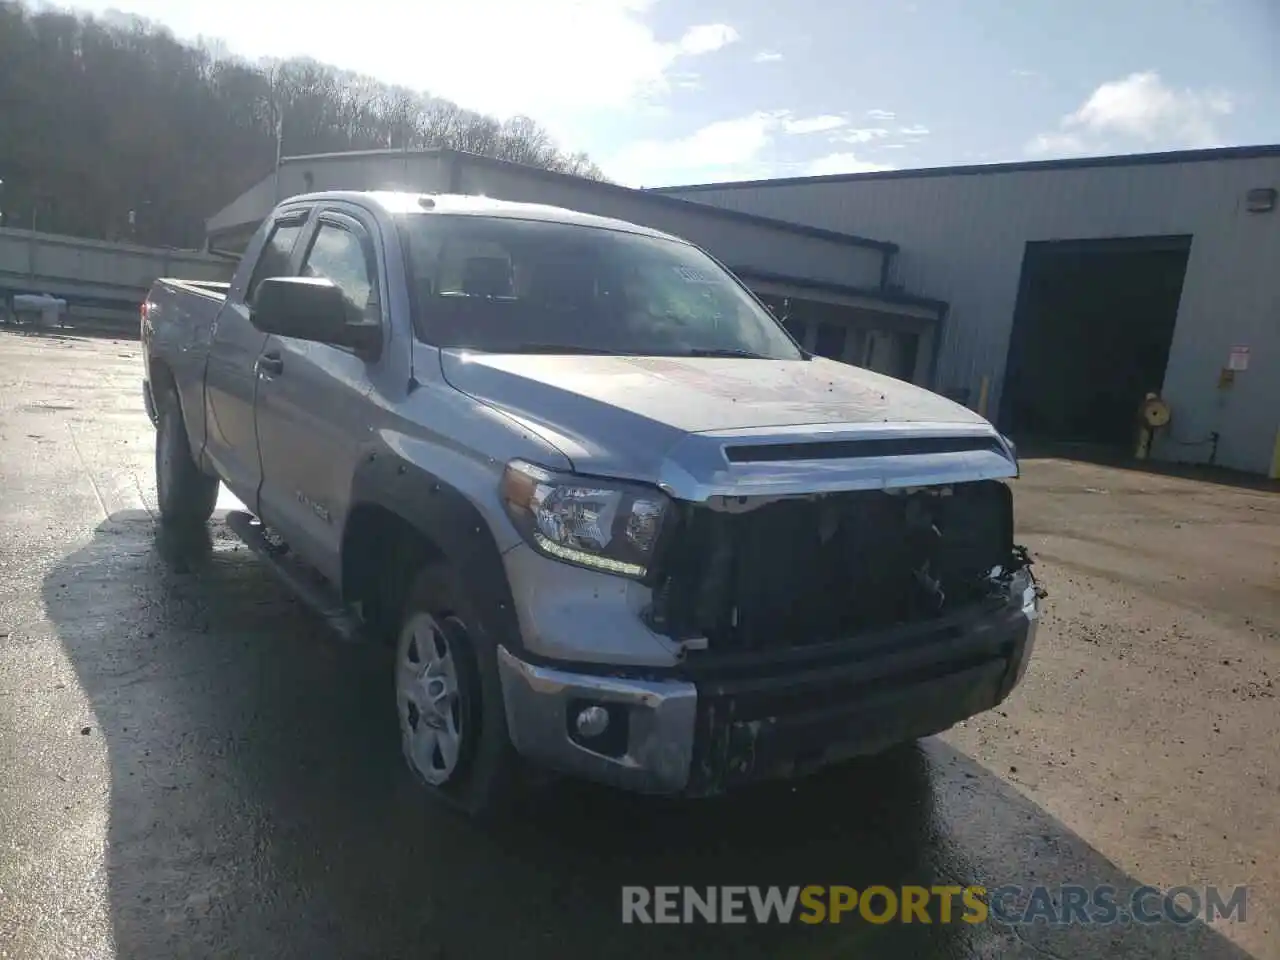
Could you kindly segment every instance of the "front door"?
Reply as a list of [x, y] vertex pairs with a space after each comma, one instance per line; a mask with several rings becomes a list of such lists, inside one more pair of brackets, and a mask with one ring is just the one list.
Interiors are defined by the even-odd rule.
[[[262, 478], [258, 510], [266, 525], [274, 527], [302, 558], [336, 583], [340, 577], [340, 546], [350, 495], [350, 484], [372, 420], [364, 404], [371, 387], [369, 363], [347, 348], [275, 335], [266, 338], [259, 362], [256, 415]], [[343, 291], [352, 320], [367, 318], [383, 321], [374, 245], [369, 230], [353, 216], [331, 210], [320, 212], [306, 241], [299, 275], [329, 278]]]
[[292, 274], [291, 257], [309, 212], [305, 208], [284, 214], [271, 226], [252, 273], [240, 289], [230, 288], [225, 304], [216, 318], [205, 372], [206, 434], [205, 453], [232, 492], [251, 509], [256, 509], [256, 498], [261, 477], [254, 409], [254, 397], [256, 384], [255, 365], [268, 336], [251, 324], [248, 305], [258, 284], [265, 278]]

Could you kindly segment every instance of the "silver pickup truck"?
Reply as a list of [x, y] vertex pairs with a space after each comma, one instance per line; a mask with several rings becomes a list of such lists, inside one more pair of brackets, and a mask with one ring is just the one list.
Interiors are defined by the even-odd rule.
[[1013, 446], [980, 416], [930, 391], [804, 352], [740, 281], [693, 244], [634, 225], [549, 207], [458, 196], [344, 192], [298, 196], [279, 205], [252, 240], [230, 285], [157, 280], [142, 310], [146, 407], [157, 428], [156, 479], [162, 522], [179, 528], [207, 522], [221, 481], [249, 508], [227, 520], [276, 566], [296, 565], [289, 582], [320, 584], [364, 635], [395, 645], [394, 694], [406, 762], [429, 791], [473, 815], [496, 809], [530, 766], [657, 794], [704, 796], [758, 778], [787, 777], [934, 733], [1001, 702], [1024, 675], [1035, 637], [1038, 595], [1026, 552], [1014, 544], [1010, 479], [1018, 474]]

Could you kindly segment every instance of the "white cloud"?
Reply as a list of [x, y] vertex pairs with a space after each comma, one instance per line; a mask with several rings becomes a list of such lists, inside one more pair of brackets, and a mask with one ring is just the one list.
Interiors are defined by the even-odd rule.
[[685, 54], [698, 55], [716, 51], [740, 39], [738, 32], [733, 27], [723, 24], [697, 25], [688, 29], [679, 41], [680, 50]]
[[1165, 84], [1155, 71], [1145, 71], [1101, 84], [1077, 110], [1063, 117], [1057, 130], [1040, 134], [1027, 143], [1029, 153], [1076, 154], [1128, 147], [1167, 148], [1212, 146], [1220, 142], [1217, 123], [1220, 118], [1232, 112], [1234, 104], [1226, 93], [1209, 90], [1175, 89]]
[[794, 134], [807, 134], [831, 131], [844, 126], [848, 122], [845, 118], [835, 115], [821, 115], [813, 117], [790, 119], [784, 120], [784, 127], [787, 133]]
[[806, 174], [814, 176], [825, 175], [873, 172], [895, 169], [892, 165], [877, 163], [863, 160], [850, 152], [842, 152], [825, 155], [809, 162], [806, 168]]
[[762, 176], [767, 172], [759, 158], [784, 120], [785, 114], [761, 111], [743, 117], [713, 122], [685, 137], [673, 140], [645, 140], [632, 143], [601, 163], [607, 174], [631, 186], [654, 186], [675, 183]]
[[645, 140], [631, 143], [610, 157], [602, 157], [601, 164], [607, 174], [631, 186], [650, 186], [767, 177], [781, 172], [840, 173], [893, 169], [888, 165], [864, 160], [847, 151], [835, 152], [812, 161], [779, 161], [771, 152], [781, 138], [791, 135], [834, 132], [834, 140], [864, 143], [886, 136], [888, 131], [881, 128], [847, 131], [840, 129], [847, 121], [838, 115], [796, 116], [788, 110], [759, 111], [740, 117], [711, 123], [686, 136], [668, 140]]
[[846, 142], [855, 144], [868, 143], [882, 139], [890, 133], [886, 128], [877, 127], [875, 128], [856, 128], [842, 132], [838, 139]]
[[758, 63], [775, 62], [783, 60], [783, 56], [780, 52], [769, 50], [763, 50], [756, 53], [753, 58], [754, 62]]
[[1076, 113], [1067, 118], [1068, 125], [1076, 125], [1099, 132], [1113, 131], [1129, 135], [1153, 139], [1165, 132], [1172, 131], [1193, 139], [1210, 140], [1214, 138], [1213, 124], [1216, 117], [1232, 112], [1232, 103], [1224, 94], [1174, 90], [1163, 84], [1157, 72], [1133, 73], [1123, 80], [1102, 84]]
[[929, 135], [929, 129], [919, 124], [910, 126], [898, 128], [898, 133], [905, 136], [912, 137], [921, 137]]
[[1084, 154], [1090, 152], [1090, 148], [1082, 137], [1076, 134], [1068, 133], [1042, 133], [1033, 138], [1026, 147], [1027, 152], [1033, 154], [1050, 154], [1061, 157]]
[[523, 113], [536, 118], [558, 136], [577, 130], [588, 136], [598, 116], [632, 108], [671, 88], [671, 73], [689, 68], [690, 61], [737, 41], [737, 31], [727, 24], [695, 24], [674, 41], [659, 41], [646, 19], [657, 0], [543, 0], [535, 5], [519, 0], [422, 0], [409, 6], [394, 0], [363, 0], [357, 7], [300, 0], [224, 0], [216, 4], [171, 0], [62, 0], [69, 6], [100, 14], [112, 8], [164, 23], [180, 38], [223, 38], [231, 51], [247, 58], [305, 56], [452, 99], [466, 107], [505, 116]]
[[880, 109], [872, 109], [867, 111], [867, 116], [872, 119], [886, 121], [894, 120], [896, 117], [896, 112]]

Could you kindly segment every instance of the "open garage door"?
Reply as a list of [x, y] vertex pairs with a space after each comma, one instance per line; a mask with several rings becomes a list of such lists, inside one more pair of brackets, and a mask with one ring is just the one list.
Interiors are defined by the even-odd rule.
[[1161, 391], [1191, 243], [1188, 236], [1027, 243], [1021, 285], [1011, 338], [999, 418], [1003, 430], [1018, 439], [1112, 445], [1132, 443], [1138, 406], [1147, 391]]

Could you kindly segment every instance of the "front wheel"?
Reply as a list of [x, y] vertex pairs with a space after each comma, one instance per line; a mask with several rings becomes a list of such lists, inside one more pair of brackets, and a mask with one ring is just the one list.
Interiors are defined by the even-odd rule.
[[176, 527], [197, 527], [208, 521], [215, 508], [219, 484], [218, 479], [203, 473], [193, 459], [180, 405], [172, 389], [164, 389], [156, 399], [158, 424], [156, 437], [155, 468], [157, 495], [161, 522]]
[[432, 566], [419, 573], [409, 589], [399, 626], [395, 664], [395, 691], [403, 754], [411, 771], [428, 792], [469, 816], [486, 817], [498, 813], [513, 796], [517, 762], [507, 731], [495, 652], [480, 634], [466, 600], [442, 566]]

